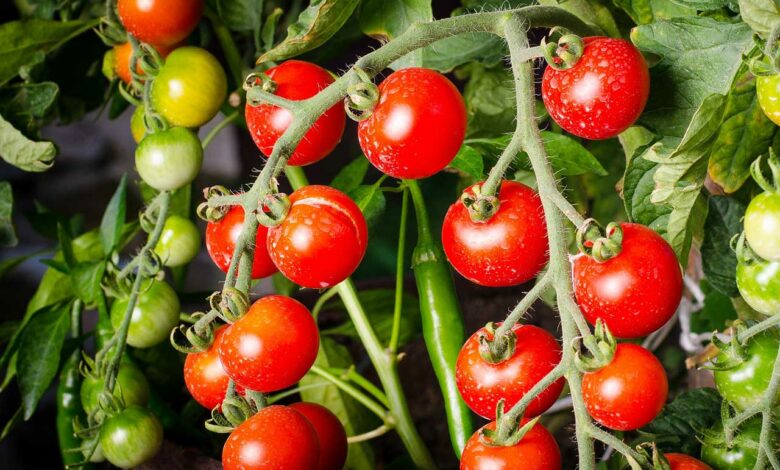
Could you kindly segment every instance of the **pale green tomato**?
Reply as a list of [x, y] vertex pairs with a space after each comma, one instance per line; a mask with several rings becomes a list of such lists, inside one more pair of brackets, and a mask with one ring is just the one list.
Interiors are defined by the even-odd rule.
[[163, 131], [154, 133], [145, 136], [136, 149], [135, 160], [138, 173], [147, 184], [158, 191], [175, 190], [192, 182], [198, 174], [202, 165], [203, 151], [201, 143], [197, 136], [190, 130], [180, 127], [174, 127]]
[[[165, 282], [154, 280], [140, 293], [131, 317], [127, 338], [127, 343], [133, 347], [144, 348], [155, 346], [168, 338], [173, 328], [178, 324], [180, 311], [180, 304], [177, 296], [173, 289]], [[119, 299], [113, 302], [110, 311], [111, 322], [115, 332], [119, 330], [128, 306], [128, 299]]]
[[757, 311], [766, 315], [780, 314], [780, 261], [757, 261], [750, 263], [739, 263], [737, 267], [736, 278], [737, 285], [741, 295], [748, 304]]
[[172, 215], [166, 219], [160, 238], [154, 250], [160, 258], [165, 266], [172, 267], [176, 267], [184, 265], [192, 261], [199, 251], [201, 240], [200, 234], [195, 223], [188, 219], [180, 216]]
[[747, 208], [744, 219], [744, 228], [747, 241], [751, 248], [761, 257], [769, 261], [780, 261], [780, 193], [766, 191], [753, 198]]
[[768, 118], [776, 124], [780, 125], [780, 75], [771, 75], [769, 76], [758, 76], [756, 84], [758, 99], [760, 106]]

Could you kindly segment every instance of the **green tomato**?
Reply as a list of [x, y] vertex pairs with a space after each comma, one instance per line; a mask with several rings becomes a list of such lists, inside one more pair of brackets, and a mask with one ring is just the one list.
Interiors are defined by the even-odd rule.
[[[134, 347], [141, 348], [147, 348], [158, 344], [167, 339], [172, 329], [178, 324], [180, 311], [180, 304], [177, 296], [173, 289], [165, 282], [155, 280], [150, 282], [147, 289], [140, 293], [131, 317], [127, 338], [127, 343]], [[111, 306], [110, 315], [113, 328], [118, 332], [128, 306], [128, 299], [118, 299]]]
[[745, 236], [751, 248], [761, 257], [769, 261], [780, 261], [780, 193], [774, 192], [764, 192], [752, 199], [745, 213], [744, 222]]
[[[760, 439], [761, 425], [761, 419], [752, 418], [741, 426], [738, 434], [736, 434], [730, 447], [724, 443], [720, 445], [710, 444], [705, 443], [702, 447], [701, 458], [704, 462], [710, 465], [717, 470], [748, 470], [754, 468], [757, 458], [757, 445]], [[723, 432], [722, 423], [713, 428], [718, 434]]]
[[145, 109], [143, 105], [139, 105], [134, 111], [132, 115], [130, 124], [131, 128], [131, 133], [136, 143], [140, 143], [143, 139], [146, 133], [146, 130], [144, 122], [144, 117]]
[[[150, 392], [148, 381], [140, 369], [134, 364], [128, 361], [123, 361], [119, 369], [114, 390], [114, 397], [122, 398], [126, 406], [135, 405], [145, 406], [148, 403]], [[103, 378], [92, 376], [88, 376], [83, 379], [80, 390], [80, 396], [83, 407], [86, 413], [90, 413], [99, 407], [99, 396], [104, 386], [104, 382]]]
[[768, 118], [776, 124], [780, 125], [780, 75], [771, 75], [769, 76], [758, 76], [756, 84], [757, 93], [760, 106]]
[[757, 311], [766, 315], [780, 314], [780, 261], [760, 261], [745, 263], [740, 262], [737, 267], [736, 276], [737, 285], [741, 295], [748, 304]]
[[159, 256], [165, 266], [172, 267], [182, 266], [192, 261], [199, 251], [201, 240], [200, 234], [198, 229], [194, 222], [189, 219], [179, 216], [173, 215], [166, 219], [160, 238], [154, 249], [155, 253]]
[[136, 467], [154, 457], [162, 445], [163, 429], [158, 419], [148, 409], [133, 405], [110, 417], [103, 424], [100, 431], [100, 445], [106, 458], [111, 464], [124, 469]]
[[205, 50], [197, 47], [181, 47], [171, 52], [153, 83], [151, 90], [151, 101], [155, 110], [173, 126], [192, 127], [199, 127], [213, 118], [226, 98], [227, 82], [224, 70], [215, 57]]
[[197, 136], [190, 130], [180, 127], [174, 127], [163, 131], [146, 135], [136, 149], [135, 157], [137, 170], [143, 180], [150, 186], [158, 191], [175, 190], [192, 182], [200, 170], [203, 158], [203, 151], [201, 143]]
[[[780, 340], [768, 333], [763, 333], [750, 339], [746, 348], [746, 360], [737, 366], [727, 370], [715, 370], [714, 376], [717, 389], [723, 398], [729, 402], [738, 410], [742, 411], [760, 402], [771, 378]], [[720, 354], [718, 360], [725, 359]]]

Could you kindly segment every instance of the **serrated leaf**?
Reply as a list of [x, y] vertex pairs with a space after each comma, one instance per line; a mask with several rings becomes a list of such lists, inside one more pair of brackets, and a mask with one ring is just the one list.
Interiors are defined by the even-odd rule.
[[8, 247], [17, 245], [18, 241], [15, 231], [12, 219], [13, 207], [14, 202], [12, 190], [10, 182], [0, 182], [0, 245]]
[[361, 0], [312, 0], [309, 6], [301, 12], [296, 22], [288, 26], [287, 37], [272, 49], [265, 53], [258, 59], [258, 63], [269, 61], [278, 61], [299, 55], [319, 47], [334, 35], [347, 21]]
[[369, 168], [369, 161], [362, 155], [340, 169], [329, 185], [345, 193], [356, 189], [362, 183]]
[[[412, 24], [416, 22], [428, 22], [433, 20], [431, 0], [363, 0], [358, 10], [358, 14], [361, 30], [366, 34], [384, 42], [397, 37], [405, 31]], [[424, 50], [420, 48], [395, 61], [389, 67], [395, 70], [412, 66], [422, 66]]]
[[607, 175], [606, 171], [596, 157], [576, 140], [569, 136], [548, 131], [542, 131], [541, 133], [545, 149], [555, 173], [559, 175], [570, 176], [591, 173], [598, 175]]
[[20, 83], [7, 86], [0, 90], [0, 113], [13, 125], [25, 134], [32, 135], [37, 132], [44, 119], [48, 115], [59, 96], [59, 87], [55, 82], [48, 81], [39, 83]]
[[[697, 10], [687, 5], [688, 0], [613, 0], [613, 3], [624, 11], [638, 24], [648, 24], [660, 20], [686, 16], [694, 16]], [[698, 3], [708, 3], [725, 2], [724, 0], [704, 0]]]
[[462, 80], [467, 79], [464, 89], [463, 97], [466, 104], [468, 117], [467, 137], [492, 137], [514, 131], [516, 117], [514, 88], [511, 73], [502, 66], [489, 68], [479, 63], [473, 63], [460, 69], [457, 74], [458, 78]]
[[217, 0], [216, 5], [218, 14], [228, 29], [235, 31], [252, 31], [259, 32], [262, 22], [262, 13], [264, 0]]
[[0, 157], [10, 164], [25, 171], [34, 172], [40, 172], [48, 170], [53, 164], [53, 161], [56, 155], [56, 148], [54, 144], [46, 141], [36, 142], [29, 139], [18, 130], [10, 123], [0, 116]]
[[648, 147], [637, 149], [637, 154], [631, 157], [627, 166], [623, 181], [623, 193], [625, 208], [630, 221], [640, 223], [649, 227], [661, 234], [665, 234], [671, 207], [664, 204], [653, 204], [650, 199], [655, 186], [654, 175], [660, 165], [643, 157]]
[[123, 175], [102, 216], [100, 227], [100, 237], [104, 255], [110, 254], [117, 246], [120, 240], [126, 217], [126, 200], [127, 176]]
[[620, 32], [613, 16], [606, 4], [599, 0], [540, 0], [539, 4], [546, 6], [556, 6], [572, 13], [585, 22], [599, 29], [611, 37], [621, 37]]
[[459, 150], [454, 159], [450, 162], [449, 167], [470, 177], [475, 180], [481, 180], [484, 175], [484, 162], [481, 154], [471, 146], [464, 144]]
[[701, 247], [703, 270], [708, 281], [718, 291], [730, 297], [735, 297], [739, 295], [735, 278], [736, 274], [737, 258], [730, 246], [731, 239], [742, 231], [742, 225], [741, 221], [746, 208], [744, 204], [733, 198], [714, 196], [709, 198], [709, 209], [705, 224], [705, 237]]
[[770, 34], [773, 28], [780, 24], [780, 6], [773, 0], [738, 0], [739, 10], [743, 21], [749, 25], [756, 33], [766, 36]]
[[467, 33], [439, 40], [430, 46], [423, 49], [423, 66], [445, 73], [471, 61], [478, 61], [487, 67], [491, 67], [501, 64], [507, 53], [506, 44], [502, 39], [491, 33]]
[[362, 212], [366, 220], [369, 230], [372, 230], [377, 224], [384, 213], [386, 205], [386, 199], [379, 185], [375, 184], [373, 185], [362, 185], [347, 193], [356, 203]]
[[106, 268], [106, 261], [97, 261], [99, 262], [78, 263], [71, 271], [71, 280], [75, 293], [85, 304], [89, 305], [94, 303], [101, 291], [101, 284]]

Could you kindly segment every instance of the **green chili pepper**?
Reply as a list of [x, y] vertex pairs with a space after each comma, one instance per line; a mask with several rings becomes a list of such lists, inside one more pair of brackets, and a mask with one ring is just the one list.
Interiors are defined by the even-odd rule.
[[460, 350], [465, 340], [465, 328], [451, 273], [441, 246], [432, 236], [424, 200], [416, 181], [409, 180], [406, 184], [410, 191], [415, 209], [418, 231], [417, 243], [414, 250], [412, 263], [419, 295], [419, 303], [422, 320], [423, 334], [430, 358], [443, 395], [451, 441], [456, 454], [460, 457], [463, 447], [473, 431], [471, 412], [460, 396], [455, 379], [455, 365]]

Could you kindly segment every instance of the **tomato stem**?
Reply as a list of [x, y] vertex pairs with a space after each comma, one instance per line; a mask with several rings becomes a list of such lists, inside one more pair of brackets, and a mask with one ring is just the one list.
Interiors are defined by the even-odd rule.
[[396, 278], [393, 320], [390, 340], [388, 347], [389, 351], [393, 354], [397, 352], [400, 334], [400, 327], [403, 303], [404, 285], [404, 263], [406, 243], [406, 231], [407, 227], [409, 195], [408, 190], [405, 189], [402, 194], [402, 202], [397, 250], [396, 271]]

